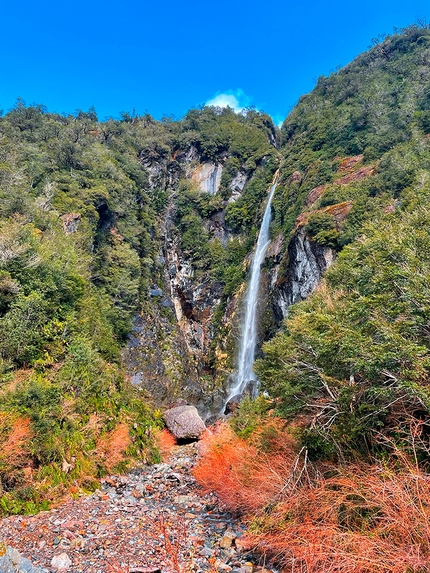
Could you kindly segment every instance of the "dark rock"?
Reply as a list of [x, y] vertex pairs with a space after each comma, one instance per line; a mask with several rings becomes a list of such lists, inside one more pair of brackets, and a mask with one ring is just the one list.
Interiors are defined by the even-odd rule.
[[198, 439], [200, 435], [204, 432], [206, 428], [205, 424], [199, 415], [197, 409], [193, 406], [178, 406], [165, 411], [164, 418], [167, 426], [177, 440], [187, 440]]
[[0, 543], [0, 573], [47, 573], [47, 570], [35, 566], [27, 559], [21, 556], [20, 553], [11, 547], [6, 547]]
[[224, 414], [228, 414], [233, 413], [239, 406], [240, 402], [244, 399], [244, 394], [239, 394], [234, 396], [226, 403]]
[[177, 272], [177, 268], [175, 264], [171, 264], [169, 268], [169, 274], [172, 278], [176, 276]]
[[157, 297], [159, 297], [163, 295], [161, 288], [154, 286], [155, 287], [151, 288], [149, 292], [150, 296]]
[[307, 298], [315, 289], [327, 269], [334, 260], [334, 253], [330, 247], [320, 245], [310, 240], [306, 233], [305, 229], [301, 228], [295, 233], [288, 246], [288, 250], [284, 257], [288, 262], [286, 273], [279, 273], [282, 262], [271, 271], [270, 282], [274, 285], [272, 293], [272, 302], [275, 325], [278, 329], [287, 315], [290, 306]]
[[205, 419], [205, 423], [207, 427], [211, 426], [217, 423], [222, 417], [222, 416], [215, 414]]

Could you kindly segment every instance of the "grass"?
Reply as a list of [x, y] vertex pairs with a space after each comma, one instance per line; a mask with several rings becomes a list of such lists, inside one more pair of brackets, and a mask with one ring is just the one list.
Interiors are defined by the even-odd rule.
[[228, 509], [245, 517], [249, 528], [248, 543], [287, 572], [302, 573], [424, 573], [430, 571], [430, 477], [402, 452], [396, 450], [389, 465], [378, 462], [335, 465], [310, 463], [305, 449], [299, 449], [289, 429], [274, 421], [258, 429], [251, 440], [240, 439], [227, 425], [221, 426], [215, 434], [206, 437], [202, 456], [195, 470], [195, 477], [205, 489], [215, 491]]

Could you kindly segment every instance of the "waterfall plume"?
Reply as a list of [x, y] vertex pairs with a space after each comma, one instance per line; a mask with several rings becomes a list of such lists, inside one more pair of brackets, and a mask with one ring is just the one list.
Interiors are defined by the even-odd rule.
[[251, 267], [250, 281], [246, 293], [244, 301], [244, 308], [245, 312], [241, 330], [239, 347], [238, 368], [234, 386], [230, 388], [228, 397], [226, 403], [234, 397], [243, 393], [248, 383], [252, 381], [257, 381], [253, 368], [257, 338], [257, 313], [258, 295], [260, 280], [260, 269], [270, 242], [269, 235], [269, 228], [271, 217], [271, 205], [277, 183], [277, 175], [275, 179], [270, 191], [265, 210]]

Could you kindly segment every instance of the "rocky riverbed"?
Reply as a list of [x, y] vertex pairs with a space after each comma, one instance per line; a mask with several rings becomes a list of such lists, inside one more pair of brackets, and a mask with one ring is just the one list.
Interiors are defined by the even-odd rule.
[[248, 552], [244, 526], [223, 510], [214, 494], [203, 494], [192, 475], [192, 468], [197, 458], [197, 443], [176, 447], [168, 462], [137, 468], [123, 476], [112, 476], [104, 479], [101, 489], [88, 496], [66, 502], [58, 508], [31, 516], [13, 516], [0, 521], [0, 541], [16, 549], [35, 566], [50, 571], [68, 571], [72, 573], [171, 573], [202, 572], [264, 573], [264, 568], [255, 556]]

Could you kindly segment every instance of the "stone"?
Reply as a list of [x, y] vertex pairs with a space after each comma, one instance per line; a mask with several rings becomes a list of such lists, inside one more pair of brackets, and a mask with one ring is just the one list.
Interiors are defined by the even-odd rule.
[[155, 285], [149, 291], [150, 296], [154, 297], [158, 297], [163, 296], [163, 294], [162, 289]]
[[61, 216], [61, 218], [63, 223], [64, 233], [69, 234], [77, 232], [80, 222], [82, 216], [78, 213], [69, 213]]
[[51, 567], [57, 570], [58, 571], [68, 571], [72, 565], [72, 561], [66, 553], [62, 553], [53, 557], [51, 563]]
[[229, 549], [233, 544], [237, 536], [233, 531], [230, 530], [225, 532], [224, 536], [220, 539], [219, 544], [220, 548], [225, 549]]
[[169, 297], [164, 297], [161, 301], [161, 306], [165, 308], [170, 308], [175, 309], [174, 304], [171, 299], [167, 298]]
[[11, 547], [6, 547], [6, 545], [0, 542], [0, 573], [47, 573], [46, 569], [36, 567], [27, 559], [21, 556], [21, 555], [18, 551]]
[[218, 559], [217, 559], [214, 564], [215, 568], [219, 571], [224, 571], [228, 572], [232, 570], [232, 567], [231, 567], [225, 563]]
[[195, 407], [188, 405], [177, 406], [166, 411], [164, 415], [164, 419], [168, 428], [177, 440], [189, 440], [198, 439], [202, 433], [206, 430], [206, 426]]
[[255, 545], [255, 543], [251, 542], [252, 541], [245, 536], [241, 536], [243, 537], [236, 538], [235, 543], [237, 550], [242, 552], [243, 551], [250, 551]]
[[230, 189], [236, 194], [240, 196], [240, 195], [244, 188], [247, 182], [248, 178], [245, 172], [238, 171], [236, 175], [233, 178], [230, 184], [229, 185]]
[[200, 556], [205, 557], [212, 557], [214, 554], [214, 550], [208, 547], [203, 547], [200, 551]]
[[291, 177], [291, 182], [294, 183], [301, 183], [303, 179], [303, 177], [300, 171], [294, 171]]
[[239, 406], [241, 401], [243, 400], [244, 396], [243, 394], [239, 394], [234, 396], [226, 403], [224, 414], [229, 414], [234, 412]]

